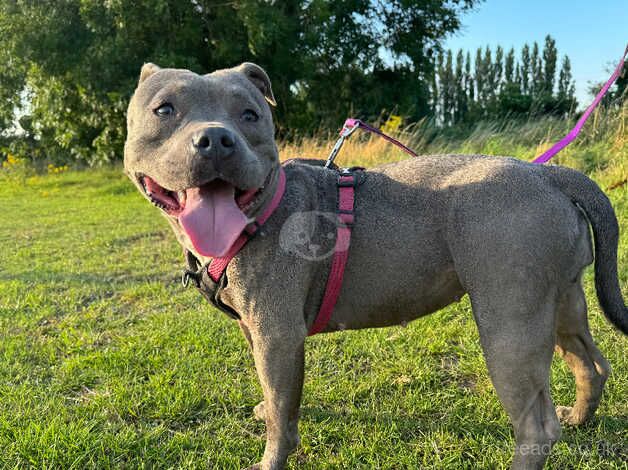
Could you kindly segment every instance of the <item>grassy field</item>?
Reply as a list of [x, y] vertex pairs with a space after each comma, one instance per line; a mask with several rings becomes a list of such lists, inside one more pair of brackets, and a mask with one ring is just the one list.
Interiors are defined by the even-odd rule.
[[[183, 258], [165, 220], [137, 193], [118, 168], [44, 175], [7, 169], [0, 177], [0, 468], [240, 468], [258, 461], [264, 449], [264, 426], [253, 419], [252, 410], [262, 397], [249, 352], [236, 324], [207, 305], [195, 291], [182, 289], [178, 281]], [[289, 461], [289, 468], [407, 468], [444, 469], [507, 468], [514, 442], [511, 429], [487, 375], [467, 299], [405, 327], [317, 336], [307, 340], [307, 364], [301, 423], [302, 446]], [[627, 341], [608, 324], [598, 308], [590, 269], [585, 278], [593, 335], [614, 369], [595, 421], [585, 427], [564, 429], [563, 439], [554, 448], [549, 468], [625, 469], [628, 456], [628, 378]], [[623, 233], [620, 250], [620, 280], [625, 297], [628, 293], [628, 191], [625, 181], [628, 161], [624, 111], [596, 118], [581, 141], [561, 155], [559, 162], [586, 171], [606, 190], [614, 203]], [[527, 160], [567, 129], [567, 124], [549, 121], [516, 127], [508, 124], [479, 126], [463, 139], [431, 135], [419, 126], [408, 136], [425, 152], [459, 151], [510, 154]], [[341, 163], [373, 164], [403, 157], [374, 141], [356, 139], [340, 156]], [[556, 404], [572, 404], [575, 383], [565, 364], [557, 358], [552, 368], [552, 393]], [[313, 139], [281, 147], [285, 156], [323, 156], [330, 143]]]

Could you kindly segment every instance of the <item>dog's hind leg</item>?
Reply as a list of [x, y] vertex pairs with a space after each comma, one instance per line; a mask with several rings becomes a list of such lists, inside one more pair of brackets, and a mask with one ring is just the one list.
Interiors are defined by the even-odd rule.
[[561, 406], [557, 407], [557, 412], [560, 420], [566, 424], [575, 425], [581, 424], [592, 417], [599, 404], [604, 386], [610, 372], [610, 366], [594, 343], [588, 325], [586, 300], [579, 281], [567, 289], [559, 307], [557, 322], [557, 339], [556, 350], [565, 361], [571, 370], [575, 378], [576, 388], [576, 400], [573, 407]]
[[489, 373], [499, 398], [513, 423], [516, 443], [512, 466], [512, 470], [541, 470], [554, 444], [560, 437], [560, 424], [549, 392], [549, 374], [554, 346], [555, 295], [550, 288], [539, 294], [530, 286], [510, 284], [503, 285], [493, 288], [482, 288], [482, 292], [471, 293], [472, 304]]

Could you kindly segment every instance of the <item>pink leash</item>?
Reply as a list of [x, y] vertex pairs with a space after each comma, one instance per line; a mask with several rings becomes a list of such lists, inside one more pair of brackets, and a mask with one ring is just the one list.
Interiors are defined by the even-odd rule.
[[[541, 155], [534, 159], [531, 163], [540, 164], [545, 163], [548, 161], [573, 141], [579, 134], [586, 121], [616, 80], [621, 74], [624, 64], [624, 60], [628, 52], [628, 44], [617, 66], [612, 75], [580, 118], [574, 128], [562, 139]], [[392, 137], [373, 127], [357, 119], [349, 118], [345, 122], [338, 138], [327, 159], [325, 166], [330, 167], [340, 150], [345, 140], [359, 128], [377, 135], [397, 146], [405, 152], [414, 157], [419, 155], [411, 149]]]
[[541, 155], [534, 159], [532, 163], [541, 164], [547, 162], [576, 138], [590, 115], [600, 102], [609, 89], [620, 75], [624, 66], [624, 60], [628, 52], [628, 44], [614, 72], [606, 83], [602, 88], [593, 101], [580, 118], [574, 128], [562, 139]]

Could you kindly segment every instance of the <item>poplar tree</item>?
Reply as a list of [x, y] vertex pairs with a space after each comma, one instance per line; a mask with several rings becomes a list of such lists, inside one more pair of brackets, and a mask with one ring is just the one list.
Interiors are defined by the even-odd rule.
[[521, 67], [519, 63], [517, 63], [515, 68], [514, 81], [514, 85], [518, 88], [520, 92], [523, 92], [522, 87], [522, 78]]
[[435, 86], [437, 93], [435, 97], [436, 104], [435, 114], [439, 122], [445, 124], [445, 108], [446, 94], [447, 80], [445, 62], [445, 55], [443, 51], [439, 51], [436, 61], [436, 65], [437, 77], [435, 81]]
[[506, 56], [504, 66], [504, 79], [507, 84], [512, 84], [514, 81], [515, 54], [514, 48], [513, 48], [511, 48]]
[[502, 47], [498, 46], [496, 50], [494, 66], [493, 68], [494, 72], [494, 77], [495, 85], [494, 92], [497, 93], [499, 92], [499, 88], [502, 82], [502, 78], [504, 71], [504, 52]]
[[478, 48], [476, 52], [474, 72], [476, 89], [475, 100], [478, 109], [481, 113], [483, 107], [483, 103], [482, 99], [484, 95], [484, 90], [486, 81], [486, 77], [484, 71], [482, 55], [482, 49]]
[[455, 85], [453, 69], [453, 54], [451, 50], [447, 50], [443, 79], [443, 85], [441, 89], [441, 93], [443, 105], [443, 120], [446, 125], [451, 124], [453, 120], [455, 103]]
[[539, 53], [539, 47], [536, 41], [533, 44], [531, 57], [530, 60], [531, 69], [530, 86], [530, 93], [533, 97], [537, 96], [543, 81], [542, 76], [543, 72], [542, 68], [542, 64]]
[[558, 93], [557, 97], [558, 103], [558, 112], [567, 113], [572, 112], [577, 103], [575, 99], [575, 85], [572, 78], [571, 67], [570, 61], [568, 56], [564, 56], [559, 74], [558, 87]]
[[475, 99], [474, 81], [471, 69], [472, 64], [470, 52], [467, 52], [466, 56], [465, 65], [465, 86], [467, 97], [467, 112], [470, 113], [474, 105]]
[[530, 47], [527, 43], [522, 48], [519, 62], [513, 47], [506, 53], [501, 45], [497, 46], [493, 56], [490, 46], [481, 47], [476, 50], [474, 63], [470, 51], [458, 50], [453, 61], [454, 52], [450, 50], [439, 56], [437, 63], [437, 85], [434, 90], [440, 94], [433, 100], [437, 105], [434, 112], [443, 125], [455, 124], [470, 119], [494, 118], [512, 115], [521, 116], [531, 112], [535, 113], [554, 114], [562, 116], [575, 108], [574, 86], [568, 56], [563, 59], [558, 78], [556, 64], [558, 55], [554, 38], [547, 35], [542, 53], [537, 42]]
[[521, 56], [521, 90], [524, 95], [530, 92], [530, 78], [532, 71], [530, 54], [530, 50], [528, 44], [525, 44], [522, 49]]
[[557, 52], [554, 39], [548, 34], [545, 39], [545, 44], [543, 52], [544, 71], [543, 72], [543, 84], [542, 88], [547, 95], [551, 96], [554, 90], [554, 86], [557, 60]]
[[457, 54], [456, 60], [455, 77], [455, 94], [456, 98], [455, 115], [454, 122], [461, 122], [465, 119], [468, 109], [466, 87], [466, 77], [464, 59], [465, 57], [462, 49], [460, 49]]
[[491, 97], [494, 92], [496, 84], [495, 81], [495, 71], [492, 62], [492, 53], [490, 47], [487, 45], [484, 51], [483, 66], [483, 72], [486, 77], [485, 85], [482, 96], [483, 106], [487, 111], [490, 106]]
[[433, 116], [438, 119], [439, 115], [439, 101], [440, 97], [439, 90], [438, 78], [439, 74], [438, 68], [438, 59], [436, 59], [435, 66], [430, 76], [430, 82], [429, 86], [430, 96], [429, 102], [432, 113]]

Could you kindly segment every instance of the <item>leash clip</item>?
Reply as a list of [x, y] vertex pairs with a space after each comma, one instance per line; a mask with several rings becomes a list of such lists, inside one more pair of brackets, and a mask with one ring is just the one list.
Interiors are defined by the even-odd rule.
[[345, 140], [358, 129], [360, 125], [360, 121], [356, 119], [347, 119], [344, 124], [340, 132], [340, 135], [330, 153], [328, 157], [324, 166], [326, 168], [330, 168], [343, 145]]

